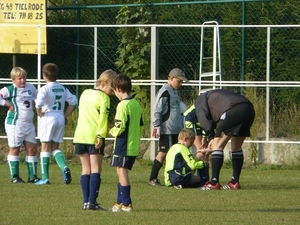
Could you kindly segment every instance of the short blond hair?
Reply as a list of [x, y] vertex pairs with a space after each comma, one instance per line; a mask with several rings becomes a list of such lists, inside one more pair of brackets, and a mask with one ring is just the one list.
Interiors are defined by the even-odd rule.
[[116, 72], [110, 69], [107, 70], [101, 73], [99, 77], [96, 82], [96, 86], [98, 87], [102, 82], [104, 82], [108, 85], [112, 85], [113, 80], [116, 78], [117, 74]]
[[23, 76], [27, 77], [27, 73], [26, 70], [21, 67], [16, 67], [12, 68], [12, 69], [10, 73], [10, 76], [12, 80], [13, 80], [18, 77], [23, 75]]
[[190, 139], [194, 139], [195, 137], [195, 136], [194, 132], [188, 129], [185, 129], [185, 128], [181, 130], [178, 136], [178, 141], [180, 140], [184, 140], [185, 138]]

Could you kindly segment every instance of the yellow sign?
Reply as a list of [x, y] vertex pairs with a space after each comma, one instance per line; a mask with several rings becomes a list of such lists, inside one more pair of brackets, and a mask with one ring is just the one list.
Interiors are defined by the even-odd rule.
[[0, 0], [0, 53], [11, 53], [34, 54], [38, 54], [38, 48], [39, 28], [40, 30], [40, 50], [41, 54], [47, 54], [46, 37], [46, 28], [38, 25], [46, 25], [46, 0]]

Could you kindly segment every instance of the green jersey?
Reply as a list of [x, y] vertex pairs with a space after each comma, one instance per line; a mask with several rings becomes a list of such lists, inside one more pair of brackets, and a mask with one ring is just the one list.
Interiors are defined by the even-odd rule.
[[107, 137], [108, 125], [108, 116], [110, 108], [110, 99], [108, 95], [101, 91], [96, 89], [87, 89], [81, 94], [79, 102], [79, 113], [78, 120], [73, 142], [79, 144], [95, 144], [96, 142], [97, 136], [103, 138]]
[[187, 147], [179, 143], [174, 145], [168, 150], [166, 157], [165, 169], [164, 173], [165, 179], [165, 185], [170, 187], [171, 183], [169, 179], [169, 173], [167, 172], [173, 171], [173, 170], [180, 175], [183, 176], [190, 174], [193, 170], [200, 169], [204, 167], [204, 165], [203, 161], [196, 161], [193, 156], [192, 152]]
[[124, 99], [118, 104], [116, 112], [114, 127], [110, 130], [110, 134], [115, 137], [114, 148], [114, 152], [113, 154], [121, 156], [138, 156], [139, 152], [140, 140], [143, 125], [142, 113], [142, 109], [140, 105], [137, 100], [132, 97]]

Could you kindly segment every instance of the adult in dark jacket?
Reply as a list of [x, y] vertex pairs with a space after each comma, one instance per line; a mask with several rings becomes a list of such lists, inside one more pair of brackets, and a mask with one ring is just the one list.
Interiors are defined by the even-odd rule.
[[[204, 190], [218, 190], [222, 187], [219, 182], [219, 175], [224, 159], [224, 155], [223, 150], [230, 139], [231, 141], [232, 160], [233, 174], [231, 180], [222, 189], [240, 189], [241, 187], [239, 181], [244, 159], [242, 148], [245, 138], [250, 136], [250, 129], [255, 117], [255, 112], [252, 103], [244, 96], [229, 90], [219, 89], [215, 89], [206, 92], [199, 95], [195, 101], [195, 109], [190, 113], [194, 113], [194, 115], [188, 115], [185, 117], [194, 117], [199, 122], [204, 135], [207, 137], [209, 143], [207, 148], [199, 150], [206, 155], [212, 154], [211, 159], [212, 174], [211, 179], [201, 188]], [[195, 143], [195, 147], [202, 144]], [[202, 139], [197, 139], [194, 141], [201, 140]]]

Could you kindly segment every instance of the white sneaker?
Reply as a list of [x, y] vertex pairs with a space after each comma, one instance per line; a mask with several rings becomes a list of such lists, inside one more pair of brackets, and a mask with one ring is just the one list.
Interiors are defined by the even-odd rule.
[[115, 203], [112, 207], [111, 209], [110, 207], [110, 211], [115, 212], [121, 212], [122, 210], [121, 211], [122, 205], [122, 203], [120, 204]]
[[133, 210], [132, 206], [130, 203], [128, 206], [124, 206], [124, 205], [121, 206], [121, 210], [125, 212], [129, 212]]

